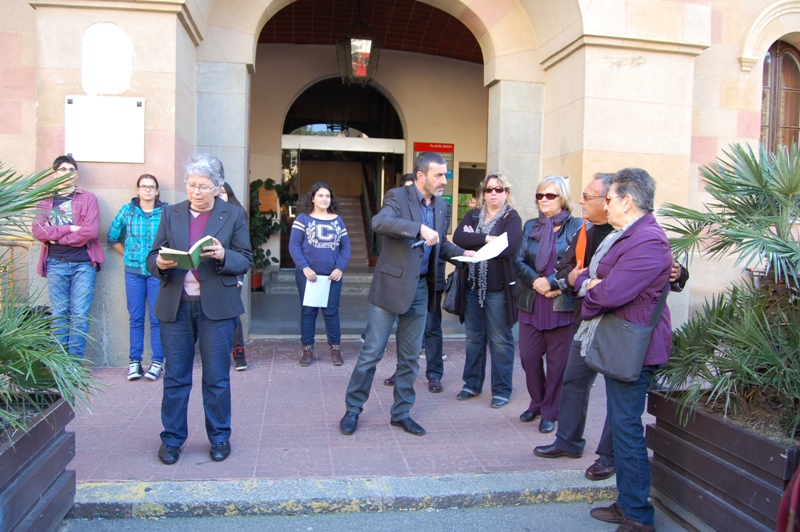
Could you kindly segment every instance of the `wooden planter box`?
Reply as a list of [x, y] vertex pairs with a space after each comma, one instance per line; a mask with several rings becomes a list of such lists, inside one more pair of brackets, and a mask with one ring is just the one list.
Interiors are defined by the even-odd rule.
[[75, 455], [75, 434], [65, 432], [65, 427], [74, 417], [74, 410], [59, 397], [43, 414], [36, 415], [29, 423], [27, 432], [16, 434], [0, 447], [0, 531], [52, 531], [58, 528], [67, 513], [73, 505], [76, 491], [75, 471], [67, 471], [66, 467]]
[[777, 511], [784, 490], [798, 463], [800, 449], [783, 446], [732, 424], [724, 422], [723, 418], [695, 411], [684, 428], [678, 420], [676, 402], [657, 392], [649, 392], [648, 412], [656, 417], [656, 423], [646, 426], [647, 445], [654, 452], [651, 461], [651, 477], [652, 495], [668, 508], [700, 530], [749, 531], [775, 531]]

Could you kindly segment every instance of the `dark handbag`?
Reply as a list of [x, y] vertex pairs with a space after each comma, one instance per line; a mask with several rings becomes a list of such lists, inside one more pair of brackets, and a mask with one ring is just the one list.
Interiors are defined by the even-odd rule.
[[590, 368], [608, 377], [625, 382], [635, 382], [639, 377], [641, 373], [645, 356], [650, 343], [651, 335], [662, 313], [666, 298], [669, 292], [669, 284], [662, 292], [656, 307], [647, 326], [642, 326], [620, 318], [610, 313], [603, 315], [595, 331], [591, 344], [587, 350], [585, 361]]
[[459, 268], [457, 268], [447, 276], [446, 280], [442, 305], [442, 309], [450, 314], [459, 315], [463, 307], [462, 292], [460, 286], [462, 282]]

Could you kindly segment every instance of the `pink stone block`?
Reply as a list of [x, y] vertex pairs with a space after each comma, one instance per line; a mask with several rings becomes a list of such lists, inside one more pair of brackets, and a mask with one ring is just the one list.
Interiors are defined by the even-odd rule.
[[517, 6], [518, 1], [514, 0], [475, 0], [469, 5], [469, 9], [479, 17], [487, 28], [491, 28], [496, 24]]
[[692, 138], [691, 156], [690, 158], [691, 162], [701, 164], [706, 164], [716, 158], [717, 152], [718, 141], [716, 137], [694, 136]]
[[21, 100], [32, 101], [36, 99], [36, 69], [32, 67], [8, 66], [0, 66], [0, 95], [6, 100]]
[[23, 43], [22, 34], [10, 32], [0, 32], [0, 66], [16, 66], [20, 65], [23, 57]]
[[0, 101], [0, 134], [22, 134], [22, 102], [16, 101]]
[[720, 44], [722, 41], [722, 37], [723, 15], [722, 11], [712, 10], [711, 15], [711, 40], [712, 44]]
[[458, 19], [469, 29], [476, 39], [479, 39], [486, 33], [487, 29], [480, 17], [475, 12], [470, 9], [466, 9]]
[[760, 137], [761, 125], [761, 111], [743, 110], [738, 111], [737, 130], [737, 135], [740, 137], [750, 138], [755, 139]]

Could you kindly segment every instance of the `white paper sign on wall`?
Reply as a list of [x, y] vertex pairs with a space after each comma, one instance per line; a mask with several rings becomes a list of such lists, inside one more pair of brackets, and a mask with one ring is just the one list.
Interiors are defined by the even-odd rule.
[[145, 98], [140, 98], [109, 96], [65, 96], [65, 153], [72, 155], [77, 161], [98, 162], [144, 163], [145, 116]]

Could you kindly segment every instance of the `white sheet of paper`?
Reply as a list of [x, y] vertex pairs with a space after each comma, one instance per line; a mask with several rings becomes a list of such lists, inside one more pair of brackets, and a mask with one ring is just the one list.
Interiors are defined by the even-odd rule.
[[475, 257], [461, 256], [453, 257], [453, 260], [458, 260], [464, 262], [468, 262], [475, 263], [492, 259], [496, 257], [508, 247], [508, 237], [505, 232], [492, 240], [477, 251]]
[[303, 306], [314, 307], [327, 307], [329, 296], [331, 282], [329, 277], [317, 275], [315, 282], [306, 281], [304, 296], [303, 301]]

